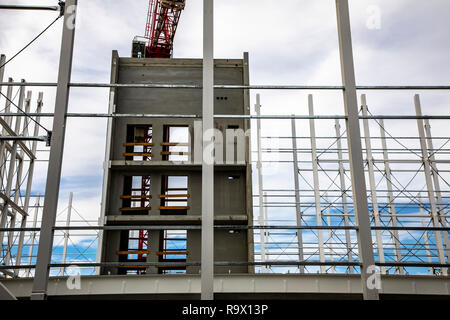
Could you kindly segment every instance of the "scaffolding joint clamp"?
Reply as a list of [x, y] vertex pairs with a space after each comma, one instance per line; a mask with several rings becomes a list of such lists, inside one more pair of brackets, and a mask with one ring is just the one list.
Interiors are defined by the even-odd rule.
[[60, 17], [64, 15], [65, 11], [65, 3], [66, 5], [65, 1], [60, 0], [58, 3], [58, 4], [60, 8]]
[[48, 147], [52, 146], [51, 145], [52, 131], [47, 131], [46, 142], [46, 146]]

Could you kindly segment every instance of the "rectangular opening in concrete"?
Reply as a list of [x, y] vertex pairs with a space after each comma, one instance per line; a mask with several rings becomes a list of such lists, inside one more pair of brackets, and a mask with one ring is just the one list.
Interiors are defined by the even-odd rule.
[[151, 194], [151, 176], [124, 176], [124, 191], [121, 197], [122, 201], [122, 208], [119, 210], [125, 215], [129, 214], [136, 215], [147, 215], [151, 209], [150, 202], [152, 197]]
[[[163, 238], [160, 242], [161, 245], [160, 250], [157, 254], [158, 254], [160, 262], [168, 263], [172, 262], [181, 263], [186, 263], [188, 253], [187, 250], [187, 230], [165, 230], [161, 233]], [[168, 265], [170, 266], [161, 267], [159, 271], [160, 274], [186, 274], [186, 265]]]
[[163, 176], [161, 180], [162, 184], [160, 199], [160, 207], [159, 207], [161, 215], [187, 215], [188, 210], [190, 209], [188, 205], [188, 200], [190, 196], [188, 188], [188, 176]]
[[188, 161], [189, 155], [189, 126], [182, 125], [178, 126], [168, 125], [164, 126], [163, 142], [161, 143], [162, 149], [161, 155], [163, 161]]
[[124, 155], [125, 159], [131, 161], [147, 161], [151, 160], [153, 156], [152, 152], [153, 148], [153, 133], [151, 125], [127, 125], [127, 140], [124, 144], [126, 151], [123, 155]]

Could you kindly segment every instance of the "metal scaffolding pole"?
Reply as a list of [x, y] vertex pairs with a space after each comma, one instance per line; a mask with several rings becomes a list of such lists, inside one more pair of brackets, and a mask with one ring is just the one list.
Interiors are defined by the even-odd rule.
[[349, 154], [352, 183], [354, 209], [356, 215], [359, 228], [357, 233], [361, 266], [361, 276], [364, 300], [379, 300], [378, 289], [368, 286], [368, 281], [371, 275], [367, 269], [375, 265], [368, 207], [362, 150], [357, 98], [351, 32], [348, 0], [336, 0], [337, 17], [342, 79], [345, 88], [343, 93], [344, 97], [345, 114], [348, 116], [346, 123]]
[[202, 173], [202, 209], [201, 254], [201, 300], [214, 300], [214, 156], [212, 153], [208, 155], [208, 159], [205, 159], [205, 150], [211, 150], [211, 146], [214, 146], [214, 136], [213, 132], [214, 128], [214, 0], [204, 0], [203, 3], [203, 113], [203, 150]]
[[[320, 184], [318, 172], [318, 159], [315, 135], [315, 124], [314, 119], [309, 119], [310, 127], [311, 151], [313, 174], [314, 197], [315, 199], [316, 223], [317, 226], [322, 226], [322, 213], [320, 191]], [[321, 230], [317, 230], [318, 240], [318, 244], [319, 258], [321, 262], [325, 261], [324, 247], [323, 234]], [[309, 115], [313, 117], [314, 113], [313, 96], [308, 94], [308, 99]], [[324, 265], [320, 267], [321, 273], [326, 273], [326, 269]]]
[[[296, 122], [293, 118], [291, 121], [292, 134], [293, 156], [294, 181], [295, 191], [296, 220], [297, 226], [302, 226], [302, 216], [300, 199], [299, 172], [298, 162], [297, 143]], [[298, 229], [297, 234], [298, 251], [299, 261], [304, 261], [303, 248], [303, 242], [302, 231]], [[299, 272], [304, 274], [304, 266], [299, 266]]]
[[[28, 252], [28, 260], [27, 264], [30, 265], [32, 264], [32, 260], [34, 248], [34, 244], [36, 237], [37, 233], [36, 231], [32, 231], [30, 235], [30, 240]], [[40, 204], [40, 193], [38, 192], [36, 197], [35, 204], [35, 210], [33, 220], [32, 228], [36, 228], [37, 226], [38, 216]], [[31, 268], [27, 270], [27, 277], [31, 277]]]
[[[328, 240], [327, 242], [329, 250], [329, 260], [334, 263], [333, 236], [333, 230], [329, 228], [328, 233]], [[330, 209], [331, 205], [329, 201], [328, 192], [325, 192], [325, 200], [327, 216], [327, 225], [331, 227], [331, 222]], [[336, 271], [336, 267], [332, 265], [331, 269], [334, 274]]]
[[[31, 190], [33, 180], [35, 161], [35, 159], [30, 159], [30, 162], [28, 170], [28, 174], [26, 190], [24, 206], [24, 211], [29, 214], [29, 204], [30, 200]], [[21, 232], [19, 238], [16, 261], [16, 265], [21, 265], [23, 246], [24, 242], [25, 232]], [[38, 97], [37, 106], [37, 113], [40, 113], [42, 108], [43, 102], [43, 94], [44, 93], [40, 92]], [[36, 117], [36, 122], [34, 128], [34, 134], [35, 136], [39, 134], [39, 129], [40, 117]], [[22, 216], [21, 228], [26, 228], [28, 216]], [[37, 141], [34, 141], [32, 145], [32, 153], [36, 155], [37, 149]], [[18, 275], [18, 270], [16, 270], [16, 275]]]
[[[432, 263], [432, 261], [430, 253], [429, 238], [428, 231], [424, 231], [424, 237], [425, 251], [425, 255], [426, 253], [428, 263]], [[420, 193], [417, 194], [417, 199], [419, 203], [419, 207], [420, 213], [423, 217], [424, 213], [421, 193]], [[427, 225], [424, 217], [421, 218], [422, 226], [425, 228]], [[429, 272], [431, 276], [432, 275], [434, 274], [433, 269], [434, 268], [429, 268]]]
[[0, 9], [17, 10], [31, 10], [50, 11], [57, 11], [61, 10], [61, 7], [59, 6], [41, 6], [23, 5], [0, 5]]
[[[0, 141], [0, 177], [2, 186], [3, 186], [3, 182], [6, 170], [7, 152], [6, 154], [5, 152], [7, 144], [7, 141]], [[12, 98], [12, 87], [8, 85], [7, 90], [5, 108], [5, 114], [10, 112], [11, 103], [10, 101]], [[2, 123], [2, 136], [5, 136], [8, 132], [6, 126], [10, 127], [12, 119], [12, 117], [8, 117], [4, 116], [4, 119], [1, 118], [3, 121], [0, 120]], [[13, 81], [13, 79], [9, 78], [9, 81]]]
[[[345, 180], [345, 170], [343, 164], [343, 157], [341, 135], [341, 130], [340, 121], [337, 119], [335, 119], [335, 126], [338, 155], [339, 164], [338, 162], [339, 169], [340, 187], [340, 191], [342, 199], [343, 216], [344, 224], [347, 228], [350, 225], [348, 208], [347, 197], [347, 192]], [[345, 230], [347, 256], [348, 262], [353, 262], [352, 242], [351, 241], [350, 230]], [[350, 265], [349, 269], [349, 273], [354, 273], [354, 267]]]
[[[374, 171], [374, 158], [373, 158], [371, 142], [370, 131], [368, 119], [363, 119], [363, 124], [364, 134], [366, 153], [366, 161], [368, 168], [369, 185], [370, 185], [372, 205], [372, 212], [374, 220], [375, 226], [379, 227], [381, 224], [376, 187], [376, 183]], [[379, 260], [382, 264], [385, 262], [383, 242], [383, 236], [381, 231], [377, 230], [375, 233]], [[363, 116], [368, 116], [368, 109], [366, 99], [366, 94], [361, 95], [362, 112]], [[385, 274], [387, 270], [383, 267], [381, 267], [381, 273]]]
[[[425, 118], [424, 122], [425, 132], [429, 155], [428, 159], [432, 170], [432, 176], [437, 199], [438, 215], [442, 226], [445, 227], [447, 226], [447, 222], [445, 217], [444, 204], [441, 191], [440, 182], [439, 172], [436, 163], [437, 162], [435, 156], [436, 152], [434, 150], [433, 139], [431, 133], [431, 126], [429, 120]], [[448, 263], [450, 260], [450, 246], [448, 232], [444, 231], [443, 233], [444, 247], [445, 245], [444, 253]]]
[[57, 91], [56, 95], [55, 114], [53, 125], [53, 132], [51, 142], [51, 146], [47, 176], [43, 215], [42, 219], [37, 262], [31, 297], [34, 300], [46, 300], [49, 274], [50, 271], [49, 266], [51, 260], [54, 232], [53, 228], [55, 224], [58, 201], [65, 136], [66, 124], [66, 115], [68, 106], [69, 92], [69, 88], [72, 66], [74, 37], [75, 35], [75, 20], [78, 0], [67, 0], [64, 18], [59, 70]]
[[[386, 137], [384, 121], [382, 118], [379, 122], [381, 141], [383, 152], [383, 157], [385, 170], [385, 175], [387, 190], [387, 194], [389, 206], [388, 206], [390, 217], [390, 222], [393, 227], [397, 227], [398, 223], [398, 219], [396, 210], [395, 199], [393, 194], [392, 179], [392, 174], [389, 162], [389, 157], [388, 153]], [[391, 233], [391, 237], [395, 247], [395, 254], [397, 263], [402, 261], [401, 243], [400, 243], [399, 234], [397, 230], [393, 230]], [[398, 267], [397, 270], [400, 275], [404, 274], [404, 267]]]
[[[431, 176], [432, 170], [429, 159], [429, 155], [427, 151], [427, 146], [426, 142], [425, 133], [424, 123], [422, 119], [417, 120], [418, 129], [420, 140], [421, 151], [425, 178], [430, 205], [432, 221], [433, 221], [433, 226], [436, 227], [442, 226], [438, 214], [436, 204], [435, 194]], [[445, 264], [445, 258], [443, 245], [440, 231], [435, 231], [435, 240], [439, 258], [439, 262], [442, 264]], [[415, 109], [417, 115], [422, 115], [422, 111], [421, 106], [420, 97], [417, 93], [414, 97]], [[444, 275], [447, 275], [447, 268], [443, 268], [442, 271]]]
[[[263, 240], [266, 245], [267, 243], [267, 247], [265, 248], [266, 252], [266, 257], [270, 255], [270, 250], [269, 235], [269, 231], [265, 229], [261, 229], [260, 232], [263, 232], [264, 237]], [[266, 205], [264, 208], [264, 213], [263, 220], [264, 218], [264, 223], [267, 224], [269, 220], [268, 217], [268, 208]], [[270, 273], [270, 266], [264, 266], [264, 270], [269, 273]], [[266, 202], [268, 201], [267, 194], [268, 193], [264, 192], [264, 202]]]
[[[64, 231], [64, 241], [62, 259], [62, 264], [65, 264], [66, 262], [67, 247], [69, 238], [69, 230]], [[67, 208], [66, 226], [69, 227], [70, 225], [71, 218], [72, 204], [73, 196], [73, 192], [70, 192], [69, 197], [68, 210]], [[60, 272], [60, 276], [64, 276], [66, 267], [61, 267]]]
[[[258, 172], [258, 190], [259, 210], [259, 214], [258, 221], [260, 226], [266, 226], [266, 221], [264, 218], [264, 205], [263, 182], [262, 164], [261, 127], [261, 119], [257, 119], [257, 152], [258, 158], [256, 165]], [[260, 242], [261, 260], [262, 262], [266, 261], [265, 238], [265, 230], [260, 230]], [[255, 111], [258, 116], [261, 112], [260, 95], [257, 93], [256, 98]], [[266, 272], [266, 266], [263, 266], [261, 271]]]

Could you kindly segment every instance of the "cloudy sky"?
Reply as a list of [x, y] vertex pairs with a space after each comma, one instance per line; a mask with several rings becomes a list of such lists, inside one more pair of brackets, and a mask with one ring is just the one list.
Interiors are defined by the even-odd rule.
[[[341, 85], [335, 6], [334, 0], [216, 0], [215, 57], [220, 58], [240, 58], [245, 50], [250, 54], [251, 84]], [[357, 84], [362, 85], [450, 85], [450, 21], [448, 17], [450, 2], [446, 0], [350, 0], [350, 5]], [[109, 82], [111, 51], [116, 49], [122, 57], [129, 57], [133, 37], [144, 33], [148, 0], [79, 0], [79, 25], [76, 35], [72, 82]], [[60, 207], [65, 208], [69, 191], [75, 192], [74, 206], [88, 219], [95, 219], [99, 216], [102, 170], [105, 145], [106, 120], [101, 119], [69, 119], [64, 160]], [[6, 76], [33, 82], [56, 82], [62, 21], [59, 21], [34, 44], [7, 66]], [[261, 94], [264, 114], [307, 114], [307, 93], [315, 93], [315, 111], [319, 114], [343, 114], [342, 96], [340, 92], [314, 92], [252, 91], [252, 105], [257, 92]], [[55, 12], [36, 12], [0, 11], [0, 52], [11, 57], [55, 18]], [[448, 114], [449, 92], [367, 92], [370, 111], [375, 114], [414, 114], [413, 94], [422, 93], [423, 114]], [[174, 54], [176, 58], [202, 58], [202, 0], [188, 0], [176, 37]], [[70, 112], [107, 112], [108, 91], [103, 89], [72, 89], [70, 99]], [[290, 126], [283, 122], [264, 122], [264, 135], [290, 136]], [[416, 135], [414, 122], [386, 122], [391, 134]], [[44, 192], [46, 163], [40, 163], [36, 173], [34, 192]], [[44, 112], [53, 112], [55, 89], [43, 88], [45, 95]], [[55, 5], [57, 0], [4, 0], [0, 3]], [[266, 182], [274, 188], [287, 183], [276, 178], [275, 172], [268, 170]], [[318, 123], [318, 131], [325, 135], [334, 133], [333, 123]], [[448, 135], [448, 129], [439, 121], [432, 124], [435, 135]], [[307, 136], [309, 129], [306, 122], [298, 121], [298, 134]], [[43, 122], [48, 129], [52, 127], [48, 119]], [[376, 136], [378, 129], [371, 124]], [[43, 160], [46, 154], [41, 152], [40, 156]]]

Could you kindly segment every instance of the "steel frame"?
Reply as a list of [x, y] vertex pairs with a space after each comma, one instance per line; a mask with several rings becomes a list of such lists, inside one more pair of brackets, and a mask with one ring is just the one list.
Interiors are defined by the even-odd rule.
[[[386, 272], [385, 267], [394, 266], [401, 276], [407, 266], [441, 268], [443, 274], [447, 275], [449, 252], [446, 206], [440, 185], [440, 173], [449, 171], [437, 169], [437, 163], [447, 163], [434, 157], [436, 152], [433, 146], [429, 120], [449, 120], [450, 116], [422, 116], [419, 95], [415, 96], [416, 116], [369, 116], [365, 96], [362, 97], [363, 116], [358, 116], [357, 90], [449, 90], [450, 86], [357, 86], [355, 82], [348, 4], [348, 0], [336, 0], [343, 86], [337, 86], [239, 86], [213, 85], [213, 0], [204, 0], [204, 81], [202, 86], [194, 85], [142, 84], [116, 84], [70, 83], [74, 31], [64, 28], [58, 84], [50, 83], [3, 82], [4, 70], [0, 69], [0, 86], [8, 85], [7, 97], [12, 97], [12, 87], [20, 87], [20, 107], [30, 99], [25, 100], [25, 86], [58, 87], [55, 114], [29, 113], [31, 117], [54, 117], [54, 130], [46, 191], [44, 217], [40, 228], [36, 228], [37, 214], [34, 219], [32, 228], [26, 228], [26, 217], [29, 207], [30, 192], [27, 185], [28, 200], [23, 210], [17, 204], [18, 198], [9, 199], [14, 183], [10, 174], [15, 171], [9, 167], [0, 228], [0, 233], [8, 232], [10, 246], [14, 232], [20, 232], [22, 249], [24, 232], [33, 232], [31, 253], [36, 233], [41, 232], [37, 265], [32, 265], [29, 254], [28, 265], [21, 265], [20, 260], [14, 265], [0, 267], [4, 271], [26, 269], [36, 268], [32, 299], [42, 299], [46, 297], [50, 268], [65, 268], [68, 264], [50, 264], [54, 232], [60, 230], [98, 230], [127, 230], [127, 226], [113, 227], [98, 226], [90, 227], [55, 227], [56, 209], [64, 141], [64, 127], [67, 117], [111, 118], [115, 117], [180, 118], [203, 118], [203, 132], [213, 128], [213, 118], [224, 119], [228, 118], [265, 120], [269, 119], [292, 120], [292, 148], [295, 177], [295, 200], [296, 226], [269, 226], [270, 221], [266, 215], [270, 196], [260, 185], [260, 215], [263, 219], [263, 225], [245, 227], [254, 230], [298, 230], [298, 261], [268, 261], [265, 255], [264, 261], [238, 264], [261, 266], [297, 266], [301, 272], [304, 266], [319, 266], [322, 272], [326, 272], [325, 266], [345, 266], [352, 272], [360, 267], [364, 299], [378, 299], [378, 291], [365, 286], [369, 277], [368, 268], [373, 265], [381, 266], [382, 273]], [[312, 96], [308, 98], [310, 112], [309, 116], [255, 115], [232, 116], [213, 114], [213, 89], [246, 90], [342, 90], [344, 98], [345, 116], [314, 116]], [[406, 227], [397, 225], [402, 215], [397, 211], [400, 207], [395, 201], [392, 178], [396, 170], [391, 169], [389, 164], [396, 163], [396, 159], [389, 159], [383, 119], [417, 120], [421, 155], [427, 188], [428, 203], [422, 202], [419, 194], [420, 217], [428, 217], [434, 226], [429, 228], [423, 220], [423, 227]], [[116, 88], [134, 88], [203, 89], [203, 115], [117, 115], [113, 114], [114, 94]], [[202, 300], [214, 299], [214, 265], [238, 265], [230, 262], [213, 262], [213, 228], [241, 228], [234, 226], [214, 226], [212, 198], [205, 195], [211, 192], [213, 184], [213, 166], [202, 160], [203, 217], [201, 226], [143, 226], [141, 230], [188, 229], [202, 229], [202, 261], [194, 264], [202, 266], [201, 285]], [[338, 172], [343, 212], [344, 227], [332, 225], [330, 206], [337, 204], [328, 200], [328, 192], [323, 193], [320, 187], [316, 140], [314, 124], [316, 120], [335, 120], [338, 159], [320, 160], [338, 163]], [[300, 190], [297, 173], [308, 169], [299, 169], [298, 153], [295, 120], [309, 120], [314, 188], [314, 199], [316, 226], [302, 225], [300, 217], [309, 216], [301, 212], [302, 206], [309, 205], [307, 201], [300, 202]], [[68, 95], [70, 87], [95, 88], [110, 88], [112, 97], [109, 114], [67, 114]], [[410, 262], [404, 259], [397, 231], [424, 231], [427, 262]], [[8, 151], [14, 165], [18, 159], [18, 173], [22, 172], [25, 155], [30, 157], [30, 167], [35, 161], [36, 148], [28, 149], [22, 140], [12, 139], [12, 145], [2, 139], [0, 157]], [[387, 189], [389, 226], [382, 225], [383, 214], [379, 208], [385, 203], [380, 202], [374, 174], [377, 161], [383, 163]], [[307, 243], [300, 240], [301, 230], [317, 230], [319, 246], [319, 261], [305, 261], [303, 249]], [[10, 113], [10, 105], [7, 101], [4, 117], [0, 122], [3, 127], [3, 134], [17, 136], [20, 129], [21, 114]], [[380, 120], [383, 160], [374, 159], [375, 152], [372, 148], [368, 120]], [[336, 261], [333, 257], [334, 231], [345, 231], [344, 254], [348, 261]], [[395, 261], [387, 261], [381, 231], [390, 231], [394, 249]], [[8, 215], [15, 220], [17, 211], [24, 217], [20, 228], [5, 228]], [[350, 165], [352, 200], [352, 209], [348, 200], [345, 178], [347, 161]], [[355, 243], [351, 240], [350, 231], [354, 231], [358, 234], [359, 261], [353, 261], [352, 247]], [[433, 231], [439, 262], [431, 261], [431, 240], [427, 233]], [[366, 171], [369, 177], [372, 206], [367, 203], [365, 176]], [[372, 230], [376, 236], [379, 261], [375, 261], [372, 243]], [[341, 137], [339, 120], [345, 120], [348, 133], [345, 138]], [[347, 139], [349, 160], [344, 160], [344, 150], [341, 144], [341, 139]], [[80, 265], [84, 267], [118, 265], [113, 263], [89, 263]], [[262, 165], [262, 151], [259, 143], [258, 154], [258, 167]], [[262, 249], [268, 241], [265, 231], [260, 243]], [[322, 233], [326, 229], [329, 233], [327, 244], [323, 241]], [[360, 137], [360, 122], [362, 118], [365, 133], [364, 137]], [[357, 218], [356, 226], [351, 225], [349, 215]], [[15, 130], [11, 129], [12, 118], [17, 118]], [[364, 165], [363, 150], [366, 154], [367, 171]], [[325, 261], [327, 245], [330, 261]], [[69, 0], [68, 5], [77, 4], [77, 0]], [[322, 225], [323, 217], [327, 217], [327, 225]], [[161, 265], [153, 263], [142, 263], [146, 266]], [[368, 217], [373, 217], [375, 222], [373, 227]], [[204, 147], [213, 142], [205, 139]], [[323, 196], [327, 207], [323, 209]], [[362, 138], [367, 148], [362, 148]], [[132, 226], [130, 230], [136, 230], [137, 226]], [[36, 130], [33, 137], [38, 137]]]

